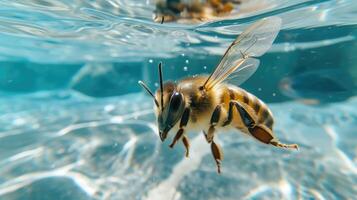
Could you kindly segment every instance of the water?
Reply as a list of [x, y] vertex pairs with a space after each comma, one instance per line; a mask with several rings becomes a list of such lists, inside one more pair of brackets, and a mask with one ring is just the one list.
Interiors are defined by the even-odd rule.
[[[355, 96], [357, 79], [356, 30], [357, 4], [354, 0], [311, 0], [267, 0], [259, 2], [262, 7], [230, 18], [198, 23], [154, 23], [152, 17], [155, 6], [153, 1], [145, 0], [131, 1], [127, 0], [79, 1], [30, 0], [26, 1], [0, 0], [0, 199], [196, 199], [354, 199], [357, 195], [357, 135], [357, 100]], [[170, 150], [167, 142], [162, 144], [158, 138], [152, 101], [137, 84], [137, 80], [145, 80], [152, 88], [157, 87], [157, 63], [163, 61], [165, 79], [178, 79], [185, 76], [211, 72], [228, 45], [249, 24], [261, 18], [275, 15], [283, 18], [283, 27], [271, 50], [260, 59], [261, 65], [256, 73], [242, 86], [266, 102], [272, 110], [276, 119], [275, 132], [282, 141], [299, 143], [300, 151], [286, 151], [266, 146], [236, 132], [218, 134], [218, 142], [222, 145], [225, 155], [221, 176], [217, 174], [210, 150], [201, 133], [191, 133], [191, 156], [186, 160], [181, 144]], [[258, 1], [252, 0], [252, 5]]]

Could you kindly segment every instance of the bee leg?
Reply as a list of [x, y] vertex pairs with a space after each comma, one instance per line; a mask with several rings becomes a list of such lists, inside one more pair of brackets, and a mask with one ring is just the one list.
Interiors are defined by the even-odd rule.
[[214, 137], [215, 127], [219, 121], [221, 110], [221, 105], [218, 105], [213, 112], [212, 117], [211, 115], [210, 126], [207, 133], [204, 130], [204, 134], [206, 139], [208, 143], [210, 143], [212, 142]]
[[174, 138], [172, 142], [169, 146], [171, 148], [173, 148], [175, 144], [176, 144], [178, 140], [180, 140], [183, 135], [184, 131], [184, 129], [180, 128], [174, 137]]
[[266, 144], [270, 144], [277, 147], [284, 148], [290, 148], [298, 149], [298, 145], [296, 144], [284, 144], [279, 142], [274, 136], [271, 129], [270, 129], [266, 126], [262, 124], [256, 124], [253, 118], [249, 113], [240, 103], [236, 102], [235, 103], [236, 107], [241, 117], [243, 122], [248, 129], [251, 135], [257, 139], [261, 142]]
[[221, 173], [221, 163], [223, 159], [223, 153], [219, 145], [217, 144], [213, 141], [215, 129], [214, 127], [216, 126], [219, 121], [221, 110], [221, 105], [218, 105], [215, 109], [211, 117], [210, 126], [207, 134], [205, 134], [207, 142], [210, 143], [211, 143], [211, 151], [216, 163], [218, 173]]
[[220, 173], [221, 173], [221, 165], [223, 158], [223, 151], [222, 151], [220, 146], [213, 141], [212, 140], [211, 147], [211, 151], [215, 160], [217, 168], [217, 172]]
[[222, 126], [223, 126], [223, 127], [228, 125], [232, 122], [233, 116], [233, 110], [235, 103], [234, 101], [230, 101], [229, 106], [228, 112], [228, 116], [225, 122], [224, 122]]
[[296, 144], [285, 144], [281, 143], [278, 141], [271, 141], [270, 144], [272, 145], [280, 148], [293, 149], [299, 150], [299, 146]]
[[296, 144], [284, 144], [279, 142], [278, 139], [273, 136], [272, 131], [272, 130], [268, 128], [264, 125], [257, 125], [251, 128], [248, 128], [249, 132], [257, 139], [262, 142], [266, 144], [270, 144], [276, 147], [281, 148], [290, 149], [294, 149], [298, 150], [298, 145]]
[[189, 152], [190, 144], [187, 136], [183, 135], [182, 140], [183, 143], [185, 147], [186, 151], [185, 156], [188, 157], [189, 157]]
[[169, 148], [173, 148], [175, 144], [176, 144], [178, 140], [180, 140], [183, 135], [184, 137], [184, 128], [187, 124], [189, 120], [190, 110], [191, 109], [187, 108], [184, 111], [184, 112], [181, 118], [180, 124], [180, 128], [176, 134], [172, 142], [169, 146], [171, 147]]
[[253, 118], [249, 113], [239, 102], [235, 101], [233, 102], [238, 111], [239, 115], [240, 114], [242, 121], [247, 128], [250, 129], [255, 127], [256, 125], [256, 124]]
[[209, 128], [208, 132], [207, 133], [204, 131], [203, 131], [205, 138], [208, 143], [211, 143], [213, 141], [215, 129], [214, 126], [211, 125]]

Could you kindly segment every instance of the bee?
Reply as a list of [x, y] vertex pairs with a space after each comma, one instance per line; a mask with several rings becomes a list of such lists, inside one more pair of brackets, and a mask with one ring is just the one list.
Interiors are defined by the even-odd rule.
[[224, 16], [230, 14], [233, 10], [236, 5], [242, 3], [238, 0], [195, 0], [191, 1], [175, 0], [156, 0], [156, 8], [154, 12], [154, 21], [161, 22], [164, 17], [166, 22], [171, 21], [175, 21], [179, 19], [187, 19], [200, 20], [211, 19], [215, 17]]
[[146, 84], [141, 81], [139, 83], [153, 98], [155, 103], [155, 115], [156, 113], [160, 139], [162, 142], [166, 139], [169, 132], [176, 132], [170, 147], [173, 148], [178, 141], [182, 141], [186, 150], [186, 157], [188, 157], [190, 144], [186, 133], [189, 131], [198, 131], [202, 130], [206, 140], [211, 146], [211, 151], [217, 167], [217, 172], [221, 173], [221, 165], [223, 158], [223, 153], [220, 146], [214, 141], [216, 130], [233, 128], [251, 136], [262, 143], [285, 149], [298, 149], [298, 144], [287, 144], [281, 143], [275, 135], [273, 129], [274, 119], [272, 113], [265, 103], [252, 94], [237, 86], [249, 78], [257, 69], [260, 63], [257, 58], [269, 50], [279, 31], [281, 26], [281, 19], [277, 17], [268, 17], [260, 20], [248, 27], [228, 48], [214, 71], [208, 76], [205, 75], [185, 78], [176, 83], [170, 81], [163, 83], [162, 63], [158, 64], [160, 87], [154, 95], [149, 89]]

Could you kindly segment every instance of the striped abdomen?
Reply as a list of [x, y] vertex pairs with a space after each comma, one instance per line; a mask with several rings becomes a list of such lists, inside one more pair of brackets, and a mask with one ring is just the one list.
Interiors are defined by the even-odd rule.
[[[274, 124], [273, 116], [266, 104], [253, 95], [246, 91], [240, 88], [233, 86], [229, 85], [226, 89], [225, 87], [226, 92], [222, 95], [221, 102], [225, 104], [226, 105], [228, 105], [230, 100], [234, 100], [240, 102], [243, 106], [247, 107], [247, 110], [254, 113], [257, 119], [256, 120], [256, 124], [263, 124], [267, 126], [268, 128], [272, 130], [273, 122]], [[240, 118], [238, 112], [234, 112], [233, 119], [236, 118]]]

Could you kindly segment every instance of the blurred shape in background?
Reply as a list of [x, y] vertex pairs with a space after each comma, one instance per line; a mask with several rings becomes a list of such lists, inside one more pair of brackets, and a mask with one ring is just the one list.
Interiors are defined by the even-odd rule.
[[164, 18], [164, 22], [176, 21], [182, 23], [192, 23], [206, 21], [211, 21], [219, 19], [228, 19], [239, 18], [264, 10], [275, 7], [276, 3], [270, 0], [156, 0], [156, 7], [153, 18], [155, 22], [162, 22]]
[[339, 67], [339, 69], [324, 69], [309, 71], [303, 73], [297, 74], [283, 78], [280, 82], [280, 89], [284, 95], [302, 102], [306, 104], [316, 104], [333, 102], [345, 100], [355, 94], [356, 88], [351, 76], [346, 72], [342, 71]]
[[212, 18], [226, 16], [230, 14], [237, 6], [241, 4], [243, 0], [156, 0], [156, 9], [154, 13], [154, 20], [157, 22], [161, 22], [163, 17], [165, 22], [170, 21], [175, 21], [179, 19], [189, 19], [193, 20], [204, 21], [208, 20]]

